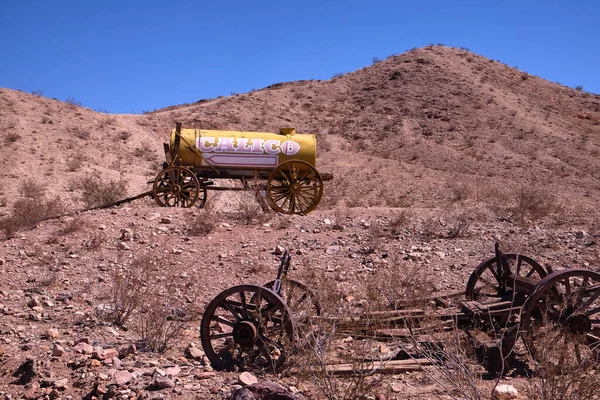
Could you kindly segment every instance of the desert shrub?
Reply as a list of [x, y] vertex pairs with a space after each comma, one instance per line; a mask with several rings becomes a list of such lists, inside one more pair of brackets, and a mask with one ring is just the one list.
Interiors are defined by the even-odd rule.
[[59, 197], [51, 198], [42, 197], [33, 199], [29, 198], [21, 199], [17, 200], [14, 204], [10, 215], [0, 220], [0, 230], [3, 231], [6, 237], [10, 238], [18, 231], [34, 228], [39, 222], [64, 214], [65, 209]]
[[439, 229], [441, 225], [440, 219], [434, 216], [430, 216], [422, 222], [420, 232], [423, 239], [427, 241], [440, 236]]
[[569, 399], [578, 400], [597, 399], [600, 392], [600, 364], [597, 359], [597, 349], [588, 348], [587, 343], [580, 343], [579, 354], [574, 354], [574, 341], [582, 340], [569, 333], [565, 334], [568, 328], [552, 326], [554, 324], [548, 324], [541, 327], [537, 333], [535, 357], [530, 360], [533, 372], [527, 383], [526, 392], [529, 399], [536, 400], [550, 400]]
[[81, 182], [82, 194], [82, 200], [87, 208], [90, 208], [107, 204], [114, 202], [124, 197], [127, 192], [127, 183], [123, 180], [115, 180], [103, 181], [97, 174], [89, 177]]
[[65, 99], [65, 101], [66, 103], [71, 105], [81, 107], [82, 105], [83, 104], [72, 96], [70, 96]]
[[448, 220], [446, 224], [448, 238], [458, 238], [463, 237], [467, 235], [471, 224], [471, 216], [466, 212], [462, 211], [457, 213], [451, 213]]
[[218, 222], [218, 216], [213, 210], [209, 209], [203, 209], [193, 216], [192, 220], [188, 227], [189, 233], [194, 236], [203, 236], [208, 234], [212, 232], [215, 228]]
[[138, 256], [126, 264], [122, 263], [114, 267], [108, 295], [110, 304], [108, 308], [109, 312], [105, 316], [118, 326], [128, 324], [139, 336], [141, 345], [147, 350], [159, 352], [165, 352], [179, 339], [181, 332], [185, 329], [190, 318], [197, 317], [197, 311], [194, 304], [196, 296], [193, 280], [184, 279], [184, 275], [174, 267], [170, 260], [166, 259], [160, 255], [152, 254], [148, 252]]
[[236, 205], [239, 220], [244, 224], [249, 225], [263, 222], [267, 220], [267, 216], [259, 201], [264, 201], [260, 192], [261, 191], [250, 190], [248, 191], [241, 192]]
[[90, 132], [87, 130], [77, 127], [73, 129], [75, 130], [74, 131], [73, 135], [78, 138], [82, 140], [88, 140], [90, 137]]
[[84, 224], [84, 223], [81, 219], [77, 218], [74, 218], [69, 221], [62, 227], [58, 230], [56, 231], [56, 235], [58, 236], [62, 236], [69, 235], [76, 232], [81, 230], [83, 228]]
[[117, 134], [118, 139], [123, 140], [121, 141], [126, 141], [131, 137], [131, 133], [127, 131], [123, 130]]
[[523, 221], [527, 219], [534, 221], [547, 216], [557, 210], [557, 204], [555, 199], [547, 190], [529, 186], [522, 186], [517, 190], [516, 197], [516, 204], [514, 205], [513, 212], [514, 217], [519, 221]]
[[375, 289], [382, 301], [386, 303], [387, 307], [394, 309], [406, 307], [424, 306], [427, 300], [423, 300], [436, 291], [435, 283], [434, 279], [429, 272], [420, 265], [413, 262], [405, 262], [395, 257], [390, 264], [379, 266], [373, 275], [368, 281], [368, 287]]
[[8, 132], [10, 133], [6, 133], [4, 138], [6, 143], [13, 143], [19, 140], [22, 137], [16, 132]]
[[22, 183], [19, 190], [20, 194], [24, 197], [34, 199], [44, 197], [46, 193], [46, 186], [42, 183], [39, 182], [32, 178], [26, 178]]

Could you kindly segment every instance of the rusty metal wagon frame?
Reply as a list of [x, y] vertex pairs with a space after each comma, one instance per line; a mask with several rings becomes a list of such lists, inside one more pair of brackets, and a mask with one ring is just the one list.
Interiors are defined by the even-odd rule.
[[[172, 143], [164, 143], [165, 161], [161, 172], [149, 183], [153, 185], [151, 194], [159, 206], [174, 207], [205, 207], [208, 190], [223, 191], [221, 190], [238, 191], [254, 190], [257, 200], [265, 210], [267, 206], [277, 212], [288, 214], [307, 214], [316, 208], [323, 195], [323, 181], [332, 180], [333, 174], [320, 174], [313, 163], [297, 158], [292, 157], [269, 168], [236, 168], [217, 166], [191, 141], [182, 136], [181, 124], [177, 122]], [[214, 181], [221, 180], [240, 180], [242, 187], [217, 186]], [[192, 154], [200, 161], [200, 165], [184, 161], [181, 156], [182, 151]], [[248, 160], [262, 155], [248, 154]]]
[[[583, 352], [592, 352], [595, 359], [600, 359], [600, 274], [586, 269], [572, 268], [556, 271], [543, 266], [530, 257], [513, 253], [503, 254], [496, 243], [494, 256], [481, 262], [472, 272], [464, 291], [433, 295], [425, 300], [435, 302], [438, 306], [428, 321], [437, 321], [435, 325], [464, 330], [477, 346], [486, 352], [487, 366], [490, 370], [506, 371], [508, 357], [516, 342], [520, 338], [534, 358], [539, 351], [546, 328], [559, 332], [566, 345], [568, 353], [579, 359]], [[344, 335], [383, 338], [387, 336], [396, 340], [409, 336], [413, 339], [428, 332], [424, 309], [401, 309], [360, 314], [355, 317], [340, 318], [321, 315], [321, 306], [309, 287], [286, 278], [291, 256], [286, 252], [282, 258], [277, 278], [265, 285], [241, 285], [225, 290], [209, 303], [203, 315], [200, 331], [202, 343], [207, 356], [216, 369], [225, 370], [261, 368], [281, 368], [295, 344], [307, 338], [313, 324], [326, 320], [339, 326]], [[332, 366], [332, 372], [346, 373], [355, 366]], [[427, 362], [417, 354], [413, 355], [419, 365]], [[405, 361], [398, 361], [399, 365], [406, 367]], [[381, 363], [378, 368], [383, 371], [385, 367]]]

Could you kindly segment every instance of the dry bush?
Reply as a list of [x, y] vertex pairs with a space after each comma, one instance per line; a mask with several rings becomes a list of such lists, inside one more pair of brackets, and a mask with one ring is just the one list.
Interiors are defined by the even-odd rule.
[[90, 137], [90, 132], [79, 127], [75, 127], [77, 128], [74, 128], [74, 136], [84, 141], [89, 139]]
[[210, 233], [214, 230], [217, 225], [218, 221], [218, 217], [215, 211], [208, 208], [206, 209], [199, 210], [199, 212], [194, 214], [191, 222], [188, 226], [188, 231], [191, 235], [196, 236], [202, 236], [206, 235]]
[[468, 184], [459, 180], [458, 178], [454, 178], [448, 181], [447, 185], [450, 191], [450, 201], [452, 203], [465, 201], [470, 196], [471, 190]]
[[58, 236], [62, 236], [69, 235], [76, 232], [80, 231], [83, 227], [84, 223], [81, 219], [77, 218], [74, 218], [69, 221], [55, 233], [57, 237]]
[[150, 351], [164, 352], [173, 346], [191, 318], [197, 317], [197, 311], [195, 304], [196, 293], [193, 280], [185, 279], [181, 272], [174, 267], [170, 260], [156, 254], [144, 253], [125, 264], [115, 266], [113, 272], [108, 294], [110, 305], [106, 317], [119, 327], [128, 323], [139, 336], [141, 346]]
[[266, 213], [259, 203], [261, 196], [260, 192], [251, 190], [240, 193], [237, 203], [238, 218], [243, 224], [250, 225], [265, 222], [268, 218]]
[[451, 213], [448, 220], [446, 222], [447, 234], [448, 238], [454, 239], [455, 238], [461, 238], [467, 236], [469, 229], [471, 225], [471, 217], [466, 211], [462, 211], [457, 213]]
[[385, 302], [386, 306], [392, 309], [397, 309], [407, 307], [423, 307], [428, 301], [423, 299], [430, 297], [436, 290], [434, 278], [429, 271], [420, 265], [413, 262], [404, 262], [395, 256], [391, 263], [384, 265], [380, 265], [375, 271], [371, 278], [367, 282], [367, 288], [371, 288], [371, 291]]
[[5, 134], [4, 139], [6, 143], [13, 143], [21, 139], [21, 136], [16, 132], [10, 132]]
[[117, 137], [119, 140], [126, 141], [130, 138], [132, 134], [130, 132], [123, 130], [117, 134]]
[[13, 205], [11, 215], [0, 220], [0, 230], [2, 230], [7, 238], [11, 237], [18, 231], [34, 228], [39, 222], [56, 217], [64, 213], [65, 209], [59, 197], [50, 199], [43, 197], [41, 198], [31, 199], [29, 198], [17, 200]]
[[523, 221], [527, 219], [534, 221], [547, 216], [557, 211], [558, 205], [554, 197], [547, 190], [535, 187], [527, 186], [522, 186], [517, 190], [516, 197], [516, 204], [514, 207], [514, 215], [518, 221]]
[[23, 197], [34, 199], [44, 197], [46, 193], [46, 185], [37, 181], [33, 178], [26, 178], [22, 183], [19, 192]]
[[100, 232], [93, 232], [89, 237], [84, 243], [84, 246], [88, 249], [93, 251], [97, 251], [103, 244], [107, 242], [108, 239], [107, 239], [106, 235]]
[[533, 186], [521, 186], [515, 190], [510, 190], [504, 187], [491, 186], [486, 189], [483, 194], [489, 207], [500, 220], [522, 223], [529, 221], [536, 221], [548, 216], [561, 210], [561, 208], [555, 197], [547, 190]]
[[428, 241], [432, 239], [440, 236], [439, 229], [441, 225], [440, 219], [434, 216], [431, 216], [422, 221], [420, 233], [424, 240]]
[[87, 208], [90, 208], [107, 204], [114, 202], [125, 197], [127, 192], [127, 182], [123, 180], [115, 180], [103, 181], [97, 174], [89, 177], [81, 182], [82, 194], [82, 200]]
[[406, 210], [402, 210], [401, 212], [394, 214], [389, 223], [389, 227], [394, 235], [398, 234], [402, 230], [406, 228], [411, 224], [412, 216], [411, 212]]
[[[533, 376], [528, 380], [526, 391], [529, 399], [536, 400], [548, 400], [571, 399], [575, 400], [600, 399], [600, 364], [597, 358], [597, 349], [588, 348], [584, 338], [578, 337], [570, 333], [569, 328], [558, 326], [549, 323], [536, 330], [535, 355], [530, 362], [533, 368]], [[579, 354], [574, 354], [574, 343], [578, 341], [582, 342], [579, 349]]]

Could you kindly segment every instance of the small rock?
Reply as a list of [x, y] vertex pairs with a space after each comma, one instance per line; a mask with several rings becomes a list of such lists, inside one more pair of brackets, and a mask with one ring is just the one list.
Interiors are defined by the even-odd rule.
[[238, 379], [239, 383], [245, 386], [256, 384], [259, 380], [255, 376], [248, 372], [244, 372], [239, 375]]
[[160, 222], [160, 223], [164, 224], [168, 224], [172, 223], [172, 218], [170, 217], [161, 217]]
[[136, 348], [135, 344], [128, 344], [130, 345], [123, 346], [119, 348], [118, 355], [120, 359], [126, 358], [127, 356], [135, 354], [137, 349]]
[[278, 255], [280, 255], [284, 253], [285, 252], [285, 248], [284, 247], [280, 245], [276, 245], [275, 250], [274, 248], [273, 254]]
[[89, 366], [92, 368], [97, 368], [101, 366], [102, 365], [100, 361], [96, 359], [92, 359]]
[[150, 386], [158, 390], [164, 389], [171, 388], [175, 386], [175, 384], [173, 380], [167, 377], [156, 377], [152, 382]]
[[181, 372], [181, 368], [177, 366], [173, 366], [175, 367], [170, 367], [165, 369], [165, 371], [166, 375], [170, 377], [174, 377], [180, 374]]
[[130, 246], [129, 246], [124, 242], [119, 242], [118, 247], [119, 249], [124, 250], [129, 250], [131, 249]]
[[184, 356], [188, 359], [192, 359], [197, 361], [201, 361], [203, 356], [204, 356], [204, 352], [200, 349], [195, 347], [195, 345], [191, 344], [185, 349], [184, 354]]
[[340, 250], [340, 246], [335, 245], [333, 246], [329, 246], [326, 250], [326, 254], [329, 255], [337, 254]]
[[67, 378], [63, 378], [63, 379], [56, 380], [53, 385], [55, 389], [61, 390], [61, 391], [66, 389], [67, 388], [68, 380]]
[[37, 297], [32, 297], [27, 304], [30, 308], [37, 307], [41, 306], [41, 302], [40, 301]]
[[52, 355], [56, 357], [58, 357], [62, 356], [65, 352], [64, 348], [58, 344], [55, 344], [52, 350]]
[[114, 376], [115, 382], [119, 385], [123, 385], [128, 383], [133, 380], [133, 375], [129, 372], [125, 370], [120, 370], [122, 371], [117, 371]]
[[495, 400], [510, 400], [518, 398], [518, 393], [517, 389], [510, 385], [504, 384], [500, 384], [495, 387], [493, 395]]
[[326, 218], [323, 221], [324, 225], [328, 226], [331, 225], [332, 225], [332, 221], [330, 219]]
[[88, 343], [82, 342], [80, 342], [75, 345], [73, 349], [75, 353], [82, 354], [91, 354], [95, 351], [94, 350], [93, 346]]
[[53, 328], [49, 328], [42, 336], [42, 338], [47, 339], [54, 339], [58, 337], [59, 336], [59, 332], [58, 329]]
[[209, 379], [210, 379], [216, 376], [216, 373], [214, 372], [206, 372], [200, 371], [195, 374], [195, 377], [200, 380]]

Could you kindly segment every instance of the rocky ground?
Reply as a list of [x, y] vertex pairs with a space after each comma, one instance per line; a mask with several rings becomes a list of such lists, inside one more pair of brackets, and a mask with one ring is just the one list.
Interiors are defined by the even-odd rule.
[[[238, 372], [213, 372], [199, 344], [199, 318], [205, 305], [224, 289], [241, 283], [262, 284], [274, 278], [278, 264], [277, 245], [290, 249], [293, 255], [291, 277], [300, 280], [314, 272], [338, 290], [343, 301], [359, 309], [365, 305], [369, 286], [378, 285], [382, 291], [389, 290], [382, 278], [390, 273], [411, 274], [425, 270], [433, 293], [462, 290], [470, 273], [479, 262], [493, 255], [494, 241], [500, 241], [506, 248], [520, 251], [556, 268], [575, 266], [597, 269], [598, 250], [594, 226], [553, 226], [545, 223], [519, 225], [496, 221], [482, 209], [479, 219], [471, 218], [457, 237], [451, 237], [457, 218], [432, 210], [358, 208], [315, 212], [305, 217], [256, 214], [257, 219], [246, 224], [237, 210], [215, 212], [216, 227], [206, 235], [194, 235], [188, 227], [195, 216], [206, 217], [206, 212], [152, 207], [142, 202], [123, 208], [88, 212], [42, 223], [35, 229], [18, 233], [14, 238], [2, 242], [0, 253], [0, 271], [3, 277], [0, 293], [0, 330], [1, 394], [7, 399], [30, 398], [183, 398], [227, 398], [238, 386], [246, 383]], [[164, 354], [149, 351], [141, 341], [139, 327], [126, 324], [120, 328], [105, 317], [110, 308], [115, 269], [124, 266], [137, 266], [149, 259], [157, 260], [162, 272], [151, 279], [179, 281], [187, 284], [189, 297], [183, 302], [197, 307], [198, 312]], [[427, 398], [445, 393], [426, 372], [409, 372], [385, 377], [372, 391], [372, 395], [390, 399]], [[259, 380], [276, 382], [292, 393], [309, 398], [323, 397], [313, 382], [284, 369], [278, 376], [252, 371]], [[492, 383], [481, 381], [483, 389]]]

